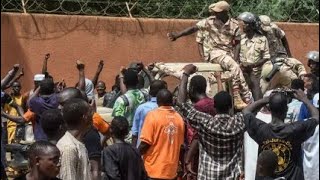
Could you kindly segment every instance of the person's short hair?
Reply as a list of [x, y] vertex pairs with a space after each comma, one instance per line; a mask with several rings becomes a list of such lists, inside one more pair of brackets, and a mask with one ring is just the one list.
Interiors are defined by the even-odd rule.
[[51, 148], [58, 149], [55, 145], [48, 141], [40, 140], [35, 142], [29, 147], [28, 152], [28, 157], [29, 159], [33, 159], [35, 157], [40, 155], [40, 156], [46, 153], [46, 151], [47, 151]]
[[98, 81], [96, 87], [97, 88], [99, 84], [101, 84], [105, 87], [103, 88], [106, 88], [106, 86], [105, 82], [101, 81]]
[[288, 105], [287, 107], [288, 102], [288, 98], [285, 93], [280, 92], [276, 92], [278, 93], [275, 93], [270, 96], [269, 105], [270, 110], [272, 114], [278, 114], [276, 115], [282, 114], [287, 112]]
[[302, 77], [306, 77], [312, 80], [313, 81], [317, 81], [317, 76], [311, 73], [307, 73], [309, 74], [306, 74]]
[[55, 134], [59, 132], [59, 130], [64, 124], [63, 117], [61, 111], [57, 109], [50, 109], [45, 111], [44, 111], [42, 115], [41, 116], [41, 126], [45, 134], [50, 137], [54, 136]]
[[[79, 98], [81, 99], [83, 95], [82, 94], [80, 90], [76, 88], [72, 87], [68, 87], [64, 89], [58, 94], [59, 102], [60, 103], [63, 103], [60, 101], [64, 101], [62, 102], [64, 103], [69, 100], [75, 98]], [[60, 104], [62, 105], [64, 104]]]
[[278, 166], [278, 158], [276, 154], [271, 150], [264, 150], [259, 154], [258, 161], [259, 166], [262, 168], [262, 171], [268, 173], [268, 175], [273, 175]]
[[129, 132], [129, 125], [128, 121], [125, 117], [121, 116], [115, 116], [111, 123], [111, 130], [114, 137], [120, 139], [125, 139], [125, 138]]
[[14, 83], [15, 85], [17, 83], [21, 88], [21, 83], [18, 81], [14, 81], [12, 84], [12, 87]]
[[161, 89], [157, 94], [156, 99], [157, 97], [157, 104], [160, 105], [167, 106], [171, 106], [173, 103], [173, 95], [169, 90], [165, 89]]
[[291, 89], [297, 90], [300, 89], [304, 91], [304, 81], [300, 79], [294, 79], [293, 81], [292, 79], [291, 85]]
[[54, 83], [52, 79], [45, 79], [41, 81], [40, 84], [40, 94], [45, 95], [49, 95], [53, 93], [54, 93], [54, 89], [55, 89]]
[[81, 124], [80, 118], [81, 120], [85, 114], [86, 115], [90, 109], [89, 108], [89, 104], [84, 100], [79, 98], [75, 98], [67, 101], [64, 105], [62, 110], [63, 118], [68, 128], [74, 128], [79, 127], [77, 126]]
[[50, 80], [54, 81], [52, 76], [47, 72], [45, 72], [44, 76], [45, 74], [45, 79], [52, 79]]
[[311, 89], [308, 89], [307, 94], [307, 96], [311, 101], [313, 97], [316, 93], [319, 93], [319, 81], [317, 80], [313, 80], [315, 81], [312, 81], [311, 85]]
[[191, 78], [189, 88], [190, 86], [189, 90], [190, 89], [192, 88], [193, 92], [200, 93], [198, 94], [202, 93], [200, 94], [206, 93], [207, 83], [206, 79], [202, 76], [200, 75], [196, 75]]
[[124, 73], [124, 84], [127, 86], [137, 86], [139, 82], [138, 75], [139, 74], [135, 71], [131, 69], [127, 69]]
[[213, 99], [214, 99], [214, 105], [215, 109], [219, 112], [228, 112], [232, 106], [232, 99], [231, 95], [227, 92], [226, 91], [223, 91], [219, 92], [215, 95]]
[[162, 89], [167, 89], [166, 87], [166, 83], [164, 81], [160, 80], [156, 80], [152, 81], [150, 85], [150, 89], [149, 93], [152, 97], [156, 97], [157, 93]]

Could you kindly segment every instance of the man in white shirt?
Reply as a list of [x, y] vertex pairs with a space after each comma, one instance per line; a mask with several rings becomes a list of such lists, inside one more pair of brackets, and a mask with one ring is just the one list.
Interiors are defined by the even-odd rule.
[[64, 104], [62, 111], [64, 120], [68, 129], [64, 136], [58, 141], [57, 146], [61, 153], [61, 162], [60, 173], [58, 177], [64, 180], [92, 180], [90, 169], [91, 168], [86, 148], [82, 141], [84, 134], [85, 136], [86, 131], [92, 122], [92, 112], [87, 102], [81, 99], [76, 98], [68, 101]]
[[[245, 179], [248, 180], [255, 180], [256, 170], [258, 155], [258, 144], [249, 136], [248, 132], [245, 132], [244, 137], [244, 143], [245, 169]], [[267, 123], [270, 123], [271, 121], [271, 113], [267, 106], [265, 106], [257, 113], [256, 117], [262, 120]], [[271, 94], [272, 90], [268, 90], [264, 95], [264, 97], [268, 97]]]
[[[285, 123], [291, 123], [297, 121], [298, 121], [299, 114], [300, 112], [301, 106], [303, 103], [295, 98], [293, 97], [291, 97], [291, 101], [288, 105], [288, 109], [287, 114], [285, 119]], [[300, 79], [294, 79], [291, 83], [291, 89], [297, 90], [300, 89], [304, 91], [304, 81]]]
[[[319, 180], [319, 126], [318, 124], [314, 132], [313, 136], [303, 143], [302, 147], [303, 151], [303, 164], [304, 174], [305, 180]], [[314, 96], [313, 101], [313, 105], [319, 109], [319, 93], [318, 93]]]

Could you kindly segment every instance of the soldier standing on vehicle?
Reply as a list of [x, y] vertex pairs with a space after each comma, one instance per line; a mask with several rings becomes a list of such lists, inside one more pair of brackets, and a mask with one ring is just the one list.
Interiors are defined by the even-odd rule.
[[212, 15], [209, 17], [200, 21], [194, 26], [183, 31], [179, 33], [169, 33], [168, 35], [171, 40], [175, 40], [180, 37], [191, 34], [198, 31], [197, 40], [199, 44], [200, 55], [202, 56], [202, 59], [208, 62], [220, 64], [224, 71], [230, 71], [232, 78], [232, 82], [234, 98], [234, 104], [236, 109], [243, 109], [246, 105], [252, 101], [252, 95], [249, 89], [241, 70], [239, 65], [236, 61], [239, 59], [240, 41], [240, 33], [238, 23], [235, 19], [229, 17], [228, 13], [231, 6], [225, 1], [220, 1], [210, 5], [209, 10]]

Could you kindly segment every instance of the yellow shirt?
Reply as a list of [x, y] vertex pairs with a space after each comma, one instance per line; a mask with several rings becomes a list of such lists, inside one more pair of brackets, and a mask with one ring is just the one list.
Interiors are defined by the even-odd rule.
[[[19, 116], [19, 115], [16, 109], [12, 107], [8, 104], [5, 104], [5, 112], [13, 116]], [[24, 98], [21, 94], [20, 96], [12, 96], [13, 101], [15, 101], [17, 105], [22, 106], [23, 106], [23, 102]], [[7, 125], [8, 127], [12, 126], [16, 126], [16, 123], [12, 121], [8, 120]]]

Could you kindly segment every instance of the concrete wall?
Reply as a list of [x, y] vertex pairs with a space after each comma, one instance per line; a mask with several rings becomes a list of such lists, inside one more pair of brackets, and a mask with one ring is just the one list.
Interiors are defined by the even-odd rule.
[[[51, 57], [48, 65], [49, 72], [54, 76], [55, 80], [65, 79], [68, 85], [73, 85], [76, 83], [78, 76], [75, 64], [75, 60], [80, 59], [86, 63], [86, 76], [92, 79], [98, 63], [101, 59], [105, 60], [105, 66], [100, 78], [107, 83], [108, 89], [110, 89], [115, 76], [118, 72], [121, 65], [126, 65], [135, 60], [140, 60], [146, 63], [158, 61], [169, 62], [187, 62], [200, 61], [194, 36], [185, 37], [174, 42], [170, 42], [166, 36], [167, 32], [181, 30], [194, 24], [196, 20], [154, 19], [137, 19], [106, 17], [78, 16], [51, 15], [8, 13], [1, 13], [1, 78], [15, 63], [19, 63], [24, 67], [26, 75], [22, 79], [24, 90], [30, 89], [33, 85], [32, 80], [33, 74], [41, 72], [43, 58], [46, 53], [51, 53]], [[306, 63], [304, 56], [310, 50], [319, 50], [319, 24], [303, 24], [281, 23], [279, 25], [286, 33], [293, 55], [298, 59]]]

